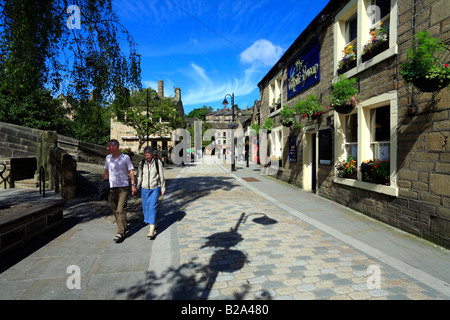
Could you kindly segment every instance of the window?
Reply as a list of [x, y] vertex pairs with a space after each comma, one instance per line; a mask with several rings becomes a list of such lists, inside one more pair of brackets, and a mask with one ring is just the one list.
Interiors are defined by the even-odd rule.
[[336, 15], [334, 27], [334, 56], [335, 76], [341, 73], [346, 73], [346, 77], [351, 77], [364, 70], [396, 54], [398, 50], [397, 43], [398, 7], [398, 1], [394, 0], [352, 0]]
[[269, 113], [272, 113], [278, 110], [281, 110], [282, 90], [282, 75], [280, 74], [274, 79], [273, 79], [269, 85]]
[[346, 29], [347, 45], [351, 43], [352, 43], [356, 44], [357, 36], [357, 15], [354, 15], [350, 20], [346, 22]]
[[389, 105], [384, 107], [378, 108], [371, 110], [371, 149], [374, 159], [379, 159], [382, 161], [389, 160], [390, 154], [390, 109]]
[[347, 157], [350, 156], [356, 161], [358, 162], [358, 150], [357, 131], [358, 127], [357, 118], [357, 113], [345, 117], [344, 128], [345, 133], [344, 142], [345, 146], [345, 150]]
[[[343, 115], [335, 114], [335, 156], [334, 163], [345, 160], [348, 156], [352, 156], [357, 162], [358, 168], [358, 175], [356, 180], [335, 177], [334, 180], [337, 183], [385, 194], [392, 196], [398, 196], [397, 177], [397, 132], [396, 125], [398, 120], [397, 109], [397, 91], [392, 91], [368, 99], [361, 102], [356, 108], [356, 113], [348, 115]], [[381, 182], [364, 179], [363, 174], [360, 169], [364, 166], [363, 162], [369, 161], [378, 159], [382, 161], [389, 160], [389, 186]]]

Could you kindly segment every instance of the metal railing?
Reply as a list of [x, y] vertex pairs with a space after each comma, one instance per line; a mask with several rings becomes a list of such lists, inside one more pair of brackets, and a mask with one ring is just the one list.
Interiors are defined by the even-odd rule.
[[1, 186], [1, 183], [4, 183], [4, 189], [7, 189], [7, 185], [6, 185], [8, 177], [10, 176], [8, 175], [7, 177], [3, 177], [3, 175], [5, 172], [7, 167], [6, 166], [4, 163], [0, 163], [0, 167], [2, 167], [4, 168], [0, 168], [0, 177], [2, 180], [0, 183]]
[[44, 198], [45, 196], [45, 170], [43, 166], [41, 166], [39, 170], [39, 191], [40, 195], [42, 192]]

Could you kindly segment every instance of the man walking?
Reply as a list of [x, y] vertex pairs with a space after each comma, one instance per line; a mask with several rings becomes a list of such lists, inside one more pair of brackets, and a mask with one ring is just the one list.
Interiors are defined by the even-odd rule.
[[129, 156], [121, 153], [119, 150], [119, 143], [116, 139], [108, 140], [107, 147], [109, 154], [106, 158], [104, 169], [104, 180], [109, 179], [110, 190], [109, 197], [110, 205], [115, 217], [115, 219], [118, 229], [117, 233], [113, 240], [117, 243], [123, 242], [127, 228], [127, 215], [125, 210], [129, 188], [128, 176], [130, 177], [132, 188], [132, 195], [136, 194], [137, 191], [135, 182], [133, 169], [134, 169]]

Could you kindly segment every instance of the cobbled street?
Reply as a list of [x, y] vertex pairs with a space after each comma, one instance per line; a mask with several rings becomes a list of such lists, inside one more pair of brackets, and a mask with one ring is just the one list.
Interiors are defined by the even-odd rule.
[[[346, 300], [373, 300], [449, 299], [449, 288], [444, 269], [449, 266], [449, 255], [446, 249], [430, 245], [421, 240], [370, 221], [364, 216], [317, 196], [261, 175], [257, 166], [238, 166], [237, 171], [231, 173], [225, 164], [211, 163], [192, 163], [183, 167], [169, 166], [164, 170], [168, 188], [160, 206], [157, 238], [151, 242], [146, 236], [147, 229], [142, 220], [142, 211], [139, 197], [130, 197], [128, 202], [129, 228], [126, 240], [120, 245], [112, 241], [116, 227], [107, 202], [98, 201], [96, 193], [103, 169], [100, 165], [78, 164], [79, 197], [67, 203], [64, 212], [65, 226], [29, 250], [12, 259], [0, 275], [0, 299], [98, 299], [201, 300], [296, 300], [305, 299]], [[441, 264], [433, 265], [436, 275], [426, 268], [415, 267], [351, 237], [304, 214], [314, 213], [318, 219], [321, 213], [344, 215], [345, 221], [357, 225], [364, 222], [370, 225], [363, 230], [382, 230], [375, 234], [381, 243], [383, 238], [392, 237], [410, 243], [415, 260], [437, 261]], [[67, 286], [69, 265], [78, 265], [81, 271], [81, 288], [70, 291]], [[23, 191], [7, 198], [12, 200], [32, 193]], [[30, 202], [39, 201], [35, 194]]]

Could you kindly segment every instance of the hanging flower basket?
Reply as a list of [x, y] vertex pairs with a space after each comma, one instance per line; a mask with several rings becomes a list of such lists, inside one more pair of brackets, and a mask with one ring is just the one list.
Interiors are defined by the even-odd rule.
[[447, 62], [442, 60], [441, 55], [447, 50], [445, 42], [443, 42], [436, 38], [430, 37], [427, 31], [421, 31], [416, 34], [414, 40], [414, 46], [408, 50], [407, 60], [400, 65], [400, 72], [405, 81], [413, 84], [419, 89], [424, 92], [431, 92], [438, 91], [448, 86], [450, 79], [450, 69]]
[[349, 79], [342, 75], [341, 75], [336, 83], [333, 84], [333, 89], [331, 93], [330, 100], [330, 106], [334, 108], [337, 113], [342, 114], [350, 114], [359, 102], [360, 96], [358, 92], [357, 79], [353, 78]]
[[294, 121], [283, 121], [281, 122], [283, 126], [287, 127], [291, 127], [294, 123]]
[[295, 116], [294, 118], [295, 112], [292, 108], [290, 108], [286, 104], [280, 112], [280, 122], [283, 126], [288, 127], [292, 126], [295, 122]]
[[341, 105], [335, 105], [334, 107], [335, 111], [339, 114], [348, 114], [352, 112], [354, 108], [354, 105], [350, 104], [345, 104]]
[[421, 78], [416, 78], [412, 79], [412, 83], [420, 90], [423, 92], [433, 92], [438, 91], [445, 87], [449, 84], [450, 80], [450, 79], [445, 79], [441, 81], [441, 79], [437, 78], [431, 78], [419, 77]]

